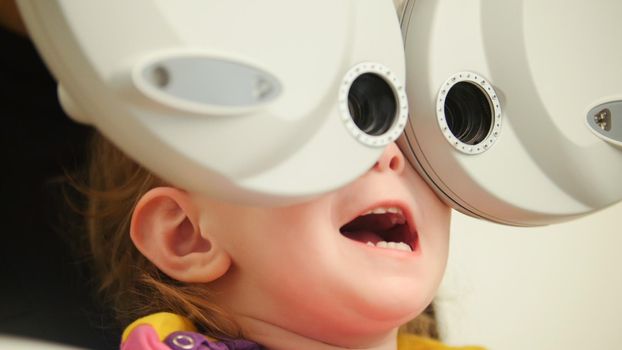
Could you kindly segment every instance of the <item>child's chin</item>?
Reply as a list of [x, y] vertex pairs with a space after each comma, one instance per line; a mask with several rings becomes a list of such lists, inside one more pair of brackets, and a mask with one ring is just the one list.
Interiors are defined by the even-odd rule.
[[384, 320], [387, 324], [387, 326], [398, 327], [410, 321], [416, 317], [424, 311], [427, 305], [423, 305], [423, 303], [415, 303], [411, 300], [409, 304], [405, 303], [400, 305], [394, 304], [386, 306], [382, 311], [376, 314], [377, 319]]
[[404, 298], [401, 300], [390, 300], [386, 299], [377, 301], [373, 303], [369, 303], [359, 309], [361, 317], [366, 320], [360, 320], [368, 325], [375, 325], [377, 331], [396, 328], [410, 321], [423, 312], [428, 304], [428, 300], [418, 300], [411, 294], [409, 298]]
[[378, 283], [377, 287], [370, 291], [369, 295], [365, 296], [365, 300], [361, 300], [361, 309], [368, 310], [369, 314], [376, 315], [376, 319], [383, 319], [387, 320], [396, 319], [400, 320], [405, 317], [416, 316], [423, 311], [431, 299], [428, 292], [426, 284], [421, 280], [413, 280], [413, 278], [394, 278], [390, 281], [382, 281], [386, 283]]

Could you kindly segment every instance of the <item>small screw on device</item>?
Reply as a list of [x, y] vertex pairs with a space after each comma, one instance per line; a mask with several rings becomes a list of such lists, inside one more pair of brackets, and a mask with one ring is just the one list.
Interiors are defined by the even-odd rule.
[[611, 129], [611, 112], [609, 109], [605, 108], [594, 115], [594, 120], [599, 127], [603, 130], [606, 131], [610, 131]]

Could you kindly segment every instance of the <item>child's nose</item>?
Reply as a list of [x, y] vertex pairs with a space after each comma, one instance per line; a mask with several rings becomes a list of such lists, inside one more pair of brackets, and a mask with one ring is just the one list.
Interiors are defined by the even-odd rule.
[[386, 171], [393, 171], [399, 174], [402, 174], [405, 164], [405, 160], [403, 154], [395, 143], [392, 143], [387, 146], [382, 154], [378, 160], [375, 164], [373, 168], [374, 170], [383, 172]]

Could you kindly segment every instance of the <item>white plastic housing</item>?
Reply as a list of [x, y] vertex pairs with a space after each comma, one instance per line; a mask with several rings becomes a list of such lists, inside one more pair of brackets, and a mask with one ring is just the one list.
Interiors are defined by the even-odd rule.
[[[606, 207], [622, 199], [622, 151], [589, 130], [586, 120], [593, 117], [591, 110], [602, 104], [622, 100], [622, 28], [620, 21], [622, 2], [617, 0], [586, 1], [582, 2], [523, 0], [490, 1], [480, 0], [410, 0], [404, 7], [402, 26], [407, 64], [407, 90], [411, 112], [410, 120], [400, 144], [412, 162], [446, 201], [464, 213], [501, 223], [516, 225], [541, 225], [562, 221]], [[494, 87], [501, 109], [501, 127], [493, 143], [485, 152], [470, 154], [459, 151], [446, 140], [437, 120], [436, 104], [443, 85], [450, 76], [465, 71], [476, 72]], [[622, 123], [622, 114], [611, 118]]]
[[[342, 186], [368, 170], [376, 160], [389, 139], [376, 143], [364, 142], [354, 137], [350, 127], [344, 122], [340, 92], [351, 80], [345, 76], [352, 67], [367, 62], [371, 70], [381, 69], [394, 91], [401, 91], [404, 107], [407, 102], [403, 90], [404, 62], [399, 23], [392, 0], [325, 0], [303, 1], [279, 0], [191, 0], [179, 1], [157, 0], [18, 0], [19, 7], [35, 43], [60, 85], [59, 94], [64, 108], [75, 119], [92, 124], [132, 157], [163, 178], [179, 186], [229, 200], [254, 204], [279, 205], [301, 200]], [[394, 124], [391, 135], [399, 135]]]

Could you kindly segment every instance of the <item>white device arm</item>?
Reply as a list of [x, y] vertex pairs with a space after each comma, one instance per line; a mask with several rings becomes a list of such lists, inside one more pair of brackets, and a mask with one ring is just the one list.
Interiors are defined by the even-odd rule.
[[[63, 107], [75, 119], [92, 124], [132, 157], [163, 178], [186, 189], [199, 191], [228, 200], [257, 204], [277, 205], [301, 200], [339, 187], [354, 179], [372, 166], [386, 145], [401, 134], [407, 120], [407, 100], [402, 83], [405, 73], [399, 23], [392, 0], [318, 0], [310, 1], [270, 0], [261, 1], [197, 0], [172, 1], [164, 0], [19, 0], [18, 4], [32, 38], [59, 83], [59, 93]], [[371, 106], [386, 103], [377, 115], [365, 115]]]
[[[511, 0], [500, 2], [481, 0], [406, 0], [402, 2], [402, 44], [393, 1], [366, 0], [294, 2], [286, 0], [251, 1], [203, 0], [169, 1], [19, 0], [19, 5], [35, 43], [59, 81], [62, 104], [74, 118], [92, 123], [125, 151], [165, 179], [186, 188], [237, 201], [258, 204], [283, 204], [304, 199], [341, 186], [370, 168], [384, 146], [398, 137], [407, 122], [400, 146], [413, 165], [451, 206], [470, 215], [509, 225], [540, 225], [563, 221], [601, 209], [622, 199], [621, 105], [622, 97], [622, 27], [617, 25], [622, 1], [603, 0], [570, 6], [564, 1]], [[367, 114], [380, 104], [382, 113]]]
[[622, 47], [622, 28], [619, 24], [622, 2], [617, 0], [602, 0], [570, 4], [566, 1], [509, 0], [505, 1], [470, 0], [407, 0], [402, 13], [402, 25], [407, 63], [407, 86], [411, 114], [401, 146], [411, 162], [446, 201], [459, 210], [470, 215], [509, 225], [540, 225], [563, 221], [606, 207], [622, 199]]

